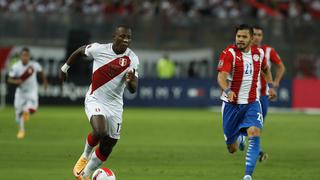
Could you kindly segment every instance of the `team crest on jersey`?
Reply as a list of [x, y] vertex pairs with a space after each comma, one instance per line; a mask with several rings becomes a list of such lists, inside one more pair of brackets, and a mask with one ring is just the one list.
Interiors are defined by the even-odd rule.
[[125, 58], [120, 58], [119, 61], [120, 66], [124, 67], [125, 66], [127, 65], [127, 59]]
[[259, 59], [259, 55], [258, 54], [254, 54], [253, 56], [253, 60], [256, 61], [260, 60]]

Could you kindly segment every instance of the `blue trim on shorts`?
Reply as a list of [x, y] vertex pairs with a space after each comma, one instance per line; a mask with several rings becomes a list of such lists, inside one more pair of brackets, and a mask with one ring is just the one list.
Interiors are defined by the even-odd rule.
[[262, 109], [263, 118], [265, 118], [268, 112], [269, 102], [269, 96], [267, 95], [263, 96], [261, 96], [260, 99], [260, 101]]

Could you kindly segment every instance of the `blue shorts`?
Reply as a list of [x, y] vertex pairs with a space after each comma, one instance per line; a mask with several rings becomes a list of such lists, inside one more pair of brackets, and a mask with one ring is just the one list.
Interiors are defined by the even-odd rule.
[[258, 128], [262, 129], [263, 125], [263, 119], [261, 110], [261, 106], [259, 101], [255, 101], [255, 102], [248, 104], [234, 104], [226, 102], [223, 102], [222, 106], [223, 126], [224, 133], [226, 142], [226, 144], [231, 144], [235, 143], [239, 135], [247, 135], [246, 129], [249, 127], [254, 126], [258, 127]]
[[269, 96], [267, 95], [263, 96], [262, 97], [261, 95], [260, 100], [262, 111], [263, 117], [264, 119], [267, 114], [269, 105]]

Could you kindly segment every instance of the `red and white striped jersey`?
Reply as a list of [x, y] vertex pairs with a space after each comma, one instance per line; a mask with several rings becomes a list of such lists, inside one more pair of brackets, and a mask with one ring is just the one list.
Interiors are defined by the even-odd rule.
[[113, 51], [112, 47], [112, 43], [106, 44], [102, 44], [95, 43], [88, 45], [85, 49], [85, 54], [88, 56], [93, 58], [93, 66], [92, 81], [86, 96], [86, 101], [97, 101], [103, 104], [116, 110], [123, 110], [123, 94], [125, 86], [125, 74], [130, 70], [135, 69], [135, 76], [139, 77], [137, 71], [139, 63], [139, 59], [132, 50], [128, 48], [123, 54], [117, 54]]
[[[230, 45], [221, 53], [217, 70], [220, 72], [223, 71], [229, 73], [228, 79], [230, 88], [237, 95], [235, 102], [237, 104], [247, 104], [255, 101], [259, 99], [260, 95], [260, 87], [259, 78], [261, 73], [261, 69], [266, 69], [266, 63], [263, 50], [261, 48], [253, 47], [246, 53], [242, 52], [234, 45]], [[223, 91], [221, 98], [224, 101], [228, 101], [227, 96]]]
[[[281, 63], [281, 59], [277, 52], [276, 53], [275, 49], [268, 45], [263, 45], [259, 47], [262, 49], [263, 49], [265, 56], [267, 65], [271, 68], [272, 63], [276, 64], [280, 64]], [[260, 77], [261, 87], [261, 92], [260, 90], [261, 96], [269, 95], [268, 94], [268, 89], [266, 81], [263, 75], [261, 73]]]
[[33, 61], [29, 61], [28, 64], [24, 65], [21, 60], [17, 62], [11, 67], [11, 68], [9, 72], [9, 77], [15, 78], [19, 78], [23, 81], [22, 84], [17, 87], [16, 92], [17, 93], [22, 93], [32, 95], [36, 95], [38, 94], [38, 90], [37, 73], [42, 71], [42, 67], [41, 66], [38, 62]]

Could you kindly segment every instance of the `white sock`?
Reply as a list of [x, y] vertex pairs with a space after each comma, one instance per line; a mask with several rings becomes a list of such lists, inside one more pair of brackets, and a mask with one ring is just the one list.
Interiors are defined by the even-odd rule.
[[83, 171], [82, 177], [89, 177], [93, 172], [95, 170], [104, 162], [98, 158], [96, 154], [96, 150], [92, 155], [88, 163]]
[[87, 159], [89, 159], [93, 149], [95, 148], [89, 145], [87, 139], [86, 141], [83, 154], [81, 155], [83, 156]]
[[19, 130], [21, 131], [25, 131], [24, 122], [24, 121], [21, 116], [19, 119], [20, 120], [19, 123]]

